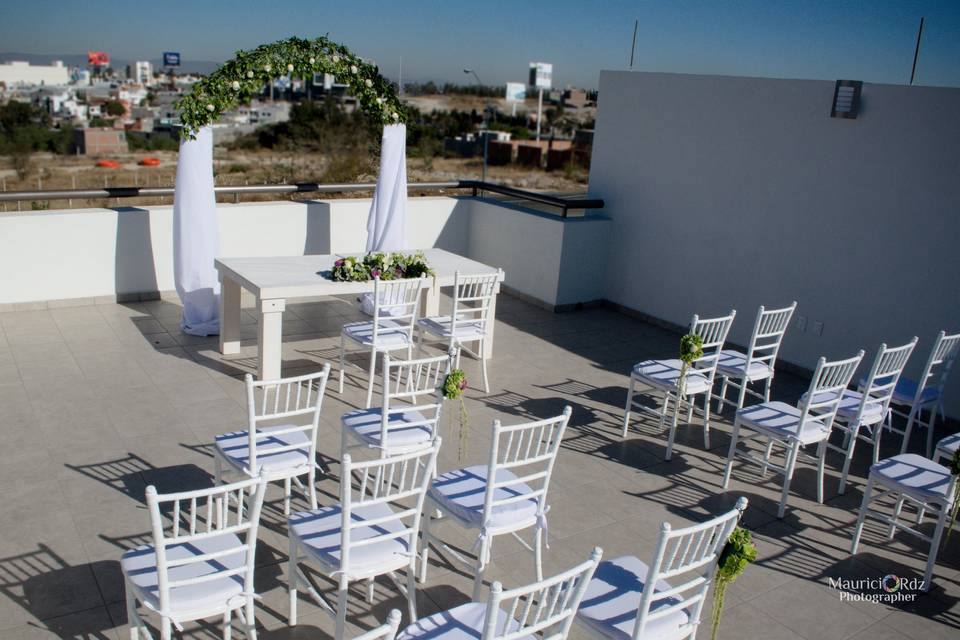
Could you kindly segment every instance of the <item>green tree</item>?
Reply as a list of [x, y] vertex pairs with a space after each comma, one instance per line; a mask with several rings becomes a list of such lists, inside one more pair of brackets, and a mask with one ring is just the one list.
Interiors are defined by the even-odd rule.
[[124, 105], [120, 101], [114, 100], [106, 102], [103, 106], [103, 110], [107, 115], [116, 117], [123, 116], [126, 112]]

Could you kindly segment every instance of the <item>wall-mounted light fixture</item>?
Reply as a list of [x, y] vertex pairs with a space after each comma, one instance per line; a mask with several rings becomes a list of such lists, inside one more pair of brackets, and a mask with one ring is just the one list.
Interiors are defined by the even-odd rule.
[[862, 86], [862, 81], [838, 80], [836, 82], [830, 117], [851, 119], [855, 119], [858, 114], [861, 90]]

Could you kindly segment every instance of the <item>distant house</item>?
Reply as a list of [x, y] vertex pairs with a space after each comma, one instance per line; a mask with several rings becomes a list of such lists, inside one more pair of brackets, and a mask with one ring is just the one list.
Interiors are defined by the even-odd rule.
[[108, 128], [85, 128], [74, 130], [74, 144], [75, 152], [80, 155], [95, 155], [125, 153], [128, 151], [128, 144], [124, 130]]

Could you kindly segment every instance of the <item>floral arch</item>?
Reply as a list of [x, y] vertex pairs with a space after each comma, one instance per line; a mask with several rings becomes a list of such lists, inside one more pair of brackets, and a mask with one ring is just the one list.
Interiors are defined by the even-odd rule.
[[316, 73], [328, 73], [347, 85], [368, 117], [383, 125], [406, 123], [407, 113], [389, 82], [379, 74], [378, 67], [362, 60], [342, 44], [333, 42], [326, 37], [319, 37], [311, 40], [293, 37], [270, 44], [262, 45], [252, 50], [237, 52], [234, 58], [226, 62], [210, 75], [194, 84], [191, 92], [178, 100], [176, 104], [183, 125], [182, 136], [193, 139], [196, 131], [218, 120], [222, 113], [251, 100], [265, 84], [280, 75], [307, 78]]

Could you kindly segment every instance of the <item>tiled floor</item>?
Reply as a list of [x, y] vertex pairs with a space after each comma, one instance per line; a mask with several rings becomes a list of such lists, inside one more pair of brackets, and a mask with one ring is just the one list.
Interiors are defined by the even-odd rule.
[[[573, 419], [558, 462], [550, 499], [550, 547], [544, 558], [547, 570], [560, 570], [586, 558], [592, 546], [602, 545], [608, 558], [629, 553], [649, 558], [661, 521], [681, 526], [730, 507], [741, 494], [751, 499], [745, 522], [755, 533], [761, 558], [729, 590], [721, 638], [956, 638], [960, 629], [960, 540], [956, 535], [941, 552], [931, 592], [897, 605], [844, 601], [829, 579], [916, 576], [925, 559], [924, 549], [902, 536], [885, 543], [876, 525], [869, 527], [857, 556], [847, 554], [869, 453], [863, 448], [853, 469], [854, 484], [844, 497], [836, 496], [839, 459], [829, 459], [825, 505], [815, 503], [812, 468], [801, 466], [784, 520], [775, 518], [778, 491], [774, 475], [761, 482], [753, 469], [737, 466], [731, 490], [724, 494], [718, 487], [730, 429], [729, 412], [716, 421], [711, 451], [703, 451], [700, 424], [681, 428], [680, 444], [671, 462], [663, 462], [665, 440], [651, 420], [639, 421], [624, 441], [618, 435], [629, 367], [642, 358], [674, 355], [678, 336], [605, 309], [552, 315], [505, 295], [500, 299], [491, 395], [469, 391], [469, 462], [485, 461], [491, 420], [516, 421], [559, 413], [565, 404], [573, 405]], [[88, 306], [0, 314], [0, 637], [127, 637], [118, 559], [123, 550], [145, 541], [149, 526], [143, 488], [154, 483], [162, 491], [209, 485], [212, 466], [209, 444], [215, 434], [244, 425], [242, 373], [253, 370], [252, 349], [228, 358], [219, 357], [214, 340], [191, 338], [178, 332], [178, 304], [166, 300], [148, 303]], [[299, 627], [286, 628], [284, 523], [276, 487], [270, 491], [258, 558], [258, 619], [262, 638], [329, 638], [333, 623], [319, 608], [302, 598]], [[350, 301], [333, 299], [291, 306], [286, 314], [285, 373], [313, 370], [335, 355], [340, 325], [357, 316]], [[417, 593], [421, 615], [469, 599], [470, 577], [433, 555], [428, 581]], [[362, 402], [361, 380], [350, 378], [343, 398], [331, 390], [325, 400], [320, 449], [328, 459], [337, 457], [339, 415]], [[532, 558], [514, 541], [497, 538], [489, 576], [514, 586], [532, 578]], [[379, 583], [372, 612], [357, 589], [350, 599], [351, 632], [367, 628], [403, 602], [387, 582]], [[775, 382], [775, 396], [795, 402], [806, 381], [781, 373]], [[338, 492], [336, 461], [319, 486], [327, 504]], [[450, 525], [440, 525], [438, 534], [469, 551], [472, 542]], [[218, 625], [188, 625], [188, 637], [220, 637]], [[441, 472], [458, 464], [455, 445], [441, 453]], [[255, 317], [245, 312], [246, 338], [255, 336]], [[464, 361], [468, 376], [479, 377], [475, 361]]]

